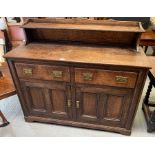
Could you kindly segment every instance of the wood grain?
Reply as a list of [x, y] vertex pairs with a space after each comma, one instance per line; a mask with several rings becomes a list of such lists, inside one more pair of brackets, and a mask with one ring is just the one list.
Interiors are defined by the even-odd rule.
[[[48, 80], [52, 81], [50, 80], [59, 81], [64, 81], [69, 82], [70, 80], [70, 74], [69, 69], [68, 67], [60, 66], [47, 65], [31, 64], [20, 63], [16, 63], [15, 65], [16, 67], [17, 73], [19, 77], [19, 78], [32, 79], [37, 79]], [[32, 75], [25, 75], [23, 71], [25, 69], [32, 69]], [[62, 77], [54, 77], [53, 73], [54, 71], [59, 72], [63, 73], [62, 74]]]
[[[144, 31], [139, 23], [135, 22], [93, 21], [88, 20], [70, 19], [63, 20], [57, 19], [51, 19], [51, 21], [47, 20], [30, 20], [23, 26], [27, 37], [26, 45], [22, 45], [8, 53], [5, 56], [8, 62], [19, 96], [26, 120], [31, 121], [47, 122], [89, 128], [105, 130], [117, 132], [130, 135], [132, 126], [147, 74], [150, 67], [148, 59], [141, 48], [138, 48], [139, 40], [141, 33]], [[58, 80], [49, 76], [54, 69], [63, 72], [63, 78]], [[83, 74], [83, 72], [93, 72], [93, 78], [88, 82], [86, 77], [83, 81], [83, 75], [88, 76], [88, 74]], [[33, 70], [25, 71], [32, 76], [26, 77], [23, 73], [23, 69], [27, 67]], [[123, 77], [122, 80], [115, 80], [116, 76]], [[122, 81], [126, 83], [117, 83]]]
[[0, 78], [0, 99], [3, 99], [12, 95], [16, 94], [16, 92], [11, 76], [9, 72], [9, 69], [7, 63], [0, 63], [0, 71], [2, 74], [2, 76]]
[[144, 32], [144, 29], [141, 27], [140, 27], [138, 22], [132, 22], [114, 21], [109, 21], [105, 20], [101, 21], [83, 20], [73, 19], [69, 20], [59, 19], [54, 20], [50, 19], [51, 20], [43, 20], [43, 22], [40, 21], [42, 20], [38, 20], [36, 23], [37, 20], [32, 20], [21, 27], [26, 28], [38, 28], [63, 29], [72, 29], [89, 30], [93, 30], [114, 31], [120, 31], [137, 32]]
[[[84, 68], [75, 68], [75, 82], [78, 83], [95, 84], [101, 85], [105, 85], [121, 87], [134, 88], [136, 82], [137, 76], [137, 74], [133, 72], [128, 72], [122, 71], [124, 72], [119, 71], [109, 70], [90, 69], [91, 68], [82, 69]], [[123, 83], [120, 83], [116, 81], [116, 77], [119, 76], [127, 78], [127, 82]], [[92, 80], [85, 80], [83, 76], [83, 73], [89, 73], [93, 74]]]
[[143, 46], [155, 46], [155, 31], [151, 30], [147, 29], [149, 30], [147, 30], [143, 33], [142, 34], [140, 38], [140, 45]]
[[7, 58], [24, 59], [28, 59], [40, 61], [40, 60], [47, 61], [70, 62], [88, 64], [99, 64], [104, 65], [125, 66], [130, 66], [144, 68], [151, 68], [147, 57], [144, 53], [141, 47], [139, 51], [140, 52], [136, 52], [131, 49], [129, 49], [106, 47], [101, 46], [101, 47], [88, 46], [76, 45], [56, 44], [41, 44], [37, 43], [35, 44], [29, 44], [26, 46], [22, 46], [18, 47], [5, 55], [4, 57]]
[[118, 47], [122, 47], [131, 48], [137, 50], [140, 36], [143, 31], [144, 33], [144, 30], [139, 22], [127, 22], [121, 21], [105, 20], [101, 21], [84, 19], [78, 19], [80, 18], [74, 19], [55, 19], [51, 18], [49, 21], [49, 19], [41, 20], [35, 20], [30, 19], [27, 23], [25, 23], [23, 27], [25, 31], [27, 38], [26, 44], [36, 42], [64, 42], [71, 43], [92, 44], [109, 46]]

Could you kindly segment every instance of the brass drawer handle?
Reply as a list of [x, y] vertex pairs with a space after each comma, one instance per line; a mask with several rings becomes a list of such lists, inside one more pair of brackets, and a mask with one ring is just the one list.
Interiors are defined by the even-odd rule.
[[82, 73], [83, 75], [83, 79], [86, 80], [91, 81], [93, 78], [93, 73], [89, 72]]
[[32, 72], [32, 68], [23, 68], [23, 74], [27, 76], [31, 76], [33, 73]]
[[68, 100], [67, 103], [68, 108], [72, 107], [71, 106], [71, 100]]
[[128, 78], [123, 76], [116, 76], [115, 79], [117, 83], [127, 83], [128, 82]]
[[63, 72], [61, 71], [56, 70], [52, 71], [52, 74], [53, 78], [62, 78], [63, 76]]
[[80, 101], [76, 101], [76, 108], [79, 109], [80, 107]]

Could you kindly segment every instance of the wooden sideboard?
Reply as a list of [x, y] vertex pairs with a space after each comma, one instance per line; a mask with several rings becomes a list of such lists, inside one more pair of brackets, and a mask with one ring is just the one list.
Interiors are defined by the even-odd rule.
[[[8, 66], [6, 62], [2, 62], [4, 63], [0, 63], [0, 100], [16, 94], [16, 92], [11, 76], [9, 71]], [[2, 124], [1, 122], [0, 127], [4, 127], [8, 125], [9, 123], [2, 112], [0, 108], [0, 117], [2, 120]]]
[[30, 20], [23, 26], [27, 39], [26, 44], [18, 47], [5, 55], [18, 93], [26, 121], [31, 122], [35, 121], [89, 128], [116, 132], [127, 135], [130, 135], [133, 122], [141, 95], [148, 71], [150, 66], [142, 49], [138, 46], [140, 34], [144, 31], [141, 27], [140, 23], [132, 22], [97, 21], [66, 19], [52, 20]]

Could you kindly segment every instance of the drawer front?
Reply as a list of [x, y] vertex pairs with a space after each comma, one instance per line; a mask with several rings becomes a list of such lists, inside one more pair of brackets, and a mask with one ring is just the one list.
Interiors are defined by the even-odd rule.
[[15, 65], [17, 72], [19, 78], [32, 79], [49, 80], [59, 81], [63, 81], [70, 82], [70, 74], [69, 69], [68, 67], [58, 66], [43, 65], [31, 64], [20, 63], [16, 63]]
[[78, 83], [95, 84], [101, 85], [114, 86], [121, 87], [134, 88], [136, 81], [137, 77], [137, 73], [133, 72], [119, 71], [103, 70], [99, 69], [76, 68], [75, 69], [75, 82]]

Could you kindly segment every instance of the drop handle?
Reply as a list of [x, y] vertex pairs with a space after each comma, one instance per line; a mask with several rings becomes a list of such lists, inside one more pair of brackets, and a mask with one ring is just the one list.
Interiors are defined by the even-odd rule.
[[71, 100], [68, 100], [67, 103], [68, 108], [72, 107], [71, 106]]
[[80, 101], [76, 101], [76, 108], [79, 109], [80, 107]]

